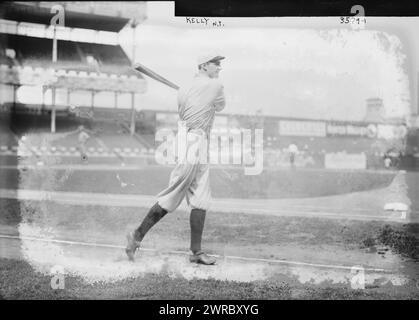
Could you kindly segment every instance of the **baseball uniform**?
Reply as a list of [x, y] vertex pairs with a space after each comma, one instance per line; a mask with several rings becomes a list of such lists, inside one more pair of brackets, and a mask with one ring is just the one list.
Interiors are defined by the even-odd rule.
[[179, 128], [177, 145], [178, 153], [177, 164], [171, 173], [168, 187], [158, 194], [156, 203], [152, 206], [139, 227], [127, 235], [127, 246], [125, 250], [129, 260], [133, 261], [135, 253], [144, 237], [153, 226], [169, 212], [174, 211], [186, 197], [190, 210], [191, 244], [190, 249], [192, 253], [189, 259], [191, 263], [201, 263], [207, 265], [215, 265], [216, 259], [205, 254], [201, 249], [201, 244], [206, 212], [209, 208], [211, 197], [209, 179], [209, 137], [216, 111], [221, 111], [225, 105], [225, 100], [223, 86], [217, 79], [220, 71], [220, 62], [224, 57], [216, 55], [206, 55], [198, 59], [198, 73], [190, 84], [181, 88], [178, 93], [178, 108], [181, 126]]
[[86, 160], [87, 159], [86, 150], [86, 143], [90, 137], [85, 131], [81, 131], [79, 134], [78, 139], [79, 144], [79, 148], [81, 155], [82, 159]]
[[[213, 79], [203, 75], [196, 75], [191, 84], [180, 89], [178, 95], [178, 105], [179, 117], [186, 127], [187, 135], [185, 143], [187, 148], [182, 158], [178, 159], [178, 162], [171, 174], [169, 184], [167, 188], [158, 194], [158, 202], [160, 206], [170, 212], [175, 210], [185, 197], [190, 209], [197, 209], [208, 210], [210, 206], [211, 196], [209, 181], [208, 146], [209, 135], [213, 124], [216, 111], [221, 111], [225, 106], [225, 99], [223, 86], [217, 79]], [[206, 150], [206, 157], [203, 158], [201, 154], [195, 150]]]
[[294, 144], [290, 144], [288, 148], [288, 150], [290, 154], [290, 163], [293, 167], [295, 160], [295, 158], [298, 152], [298, 147]]

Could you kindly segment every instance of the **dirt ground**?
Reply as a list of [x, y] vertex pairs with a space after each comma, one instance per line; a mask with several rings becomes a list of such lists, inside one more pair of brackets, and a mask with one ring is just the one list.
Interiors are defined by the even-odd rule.
[[[371, 285], [362, 290], [355, 290], [345, 286], [325, 283], [319, 285], [278, 278], [274, 280], [234, 281], [214, 279], [189, 279], [179, 275], [175, 277], [169, 272], [146, 272], [141, 275], [111, 282], [101, 281], [92, 283], [78, 275], [65, 275], [65, 290], [51, 290], [51, 276], [41, 272], [28, 261], [15, 258], [0, 258], [1, 295], [7, 299], [415, 299], [419, 299], [419, 290], [416, 286], [418, 247], [418, 224], [389, 224], [384, 222], [370, 221], [335, 220], [294, 217], [259, 216], [240, 214], [213, 213], [208, 219], [203, 241], [209, 253], [225, 255], [238, 255], [250, 258], [302, 260], [315, 263], [332, 262], [339, 264], [354, 264], [362, 259], [366, 265], [391, 267], [409, 261], [410, 268], [408, 272], [411, 281], [402, 287], [389, 285]], [[124, 246], [124, 236], [127, 230], [134, 228], [146, 213], [146, 209], [130, 208], [116, 208], [100, 206], [80, 206], [33, 202], [21, 203], [15, 200], [2, 200], [0, 222], [3, 233], [16, 234], [18, 225], [24, 224], [33, 225], [54, 231], [54, 238]], [[189, 243], [188, 215], [180, 212], [166, 216], [150, 233], [144, 241], [144, 247], [158, 251], [177, 250], [187, 251]], [[20, 209], [38, 211], [29, 222]]]
[[246, 300], [250, 299], [261, 300], [309, 299], [313, 300], [360, 299], [364, 300], [373, 299], [419, 299], [419, 289], [412, 287], [402, 293], [386, 288], [370, 288], [363, 290], [357, 290], [333, 287], [319, 288], [315, 286], [304, 285], [297, 285], [291, 286], [286, 283], [255, 282], [249, 283], [212, 280], [188, 280], [179, 278], [174, 279], [164, 274], [148, 274], [140, 278], [127, 279], [114, 283], [100, 283], [90, 284], [85, 282], [82, 278], [70, 276], [65, 278], [65, 289], [51, 289], [51, 277], [35, 272], [27, 262], [7, 259], [0, 259], [0, 277], [2, 285], [0, 293], [4, 299], [79, 299], [83, 300], [96, 299], [146, 299], [177, 300], [181, 299], [190, 300], [211, 300], [215, 299], [228, 300]]

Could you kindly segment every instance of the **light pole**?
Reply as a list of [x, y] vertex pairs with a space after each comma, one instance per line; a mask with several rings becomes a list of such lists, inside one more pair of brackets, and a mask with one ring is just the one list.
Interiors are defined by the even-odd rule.
[[[132, 41], [133, 45], [132, 50], [132, 57], [131, 62], [133, 66], [135, 64], [136, 56], [136, 27], [138, 26], [138, 22], [135, 18], [131, 21], [130, 25], [132, 29]], [[134, 136], [135, 130], [135, 92], [131, 92], [131, 113], [130, 130], [130, 134]]]
[[[56, 100], [55, 93], [55, 87], [51, 86], [52, 99], [51, 104], [52, 102], [51, 122], [51, 132], [55, 134], [56, 128], [56, 108], [55, 104]], [[52, 57], [52, 62], [54, 65], [57, 61], [57, 44], [56, 29], [56, 25], [53, 25], [53, 38]]]

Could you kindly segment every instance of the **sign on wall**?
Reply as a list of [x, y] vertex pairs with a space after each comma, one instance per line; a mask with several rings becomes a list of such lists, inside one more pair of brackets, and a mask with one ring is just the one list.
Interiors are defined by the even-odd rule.
[[285, 136], [311, 136], [322, 137], [326, 136], [326, 123], [321, 121], [305, 121], [283, 120], [279, 120], [279, 134]]
[[377, 133], [376, 125], [373, 124], [365, 125], [339, 124], [333, 123], [328, 123], [326, 128], [328, 136], [343, 136], [364, 137], [375, 138]]

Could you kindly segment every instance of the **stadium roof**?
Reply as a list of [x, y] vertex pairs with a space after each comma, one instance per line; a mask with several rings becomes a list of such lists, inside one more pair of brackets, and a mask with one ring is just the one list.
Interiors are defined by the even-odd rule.
[[[53, 43], [52, 39], [46, 38], [31, 37], [19, 35], [4, 34], [0, 34], [0, 62], [5, 59], [5, 53], [6, 49], [13, 49], [15, 52], [15, 59], [18, 64], [36, 67], [48, 67], [53, 64], [58, 65], [67, 64], [71, 70], [77, 70], [78, 67], [89, 68], [93, 71], [99, 67], [104, 68], [107, 66], [113, 66], [116, 72], [121, 71], [125, 68], [131, 70], [130, 74], [140, 74], [133, 70], [129, 58], [119, 45], [110, 45], [63, 40], [59, 40], [57, 46], [57, 56], [58, 58], [56, 63], [52, 63], [52, 47]], [[89, 56], [97, 60], [89, 63]]]
[[50, 21], [54, 14], [50, 12], [53, 6], [58, 4], [63, 6], [65, 11], [65, 26], [72, 28], [79, 28], [114, 32], [118, 32], [130, 21], [134, 21], [138, 24], [146, 19], [146, 6], [144, 2], [125, 2], [121, 3], [109, 2], [14, 2], [8, 1], [0, 4], [0, 18], [13, 21], [34, 23], [46, 25], [50, 25]]
[[[51, 86], [64, 88], [103, 91], [136, 92], [145, 92], [145, 81], [141, 74], [132, 68], [130, 60], [119, 45], [110, 45], [60, 40], [57, 45], [57, 61], [52, 63], [52, 39], [22, 36], [20, 35], [0, 34], [0, 83], [20, 85], [44, 85], [51, 82]], [[6, 54], [6, 50], [14, 50], [14, 58]], [[50, 77], [47, 72], [53, 73]]]

